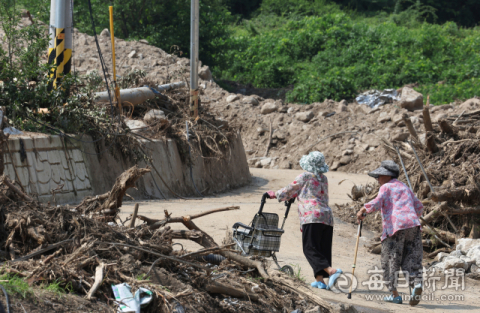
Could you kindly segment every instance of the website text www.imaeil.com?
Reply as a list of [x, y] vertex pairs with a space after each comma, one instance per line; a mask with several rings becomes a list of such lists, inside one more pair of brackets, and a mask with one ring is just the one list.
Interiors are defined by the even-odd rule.
[[[435, 295], [434, 293], [431, 293], [427, 294], [423, 294], [419, 296], [421, 301], [423, 302], [456, 301], [464, 301], [464, 295], [460, 294], [449, 294]], [[365, 295], [364, 296], [365, 300], [370, 301], [382, 301], [387, 296], [384, 294], [367, 294]], [[404, 302], [409, 302], [412, 296], [410, 295], [401, 294], [402, 300]]]

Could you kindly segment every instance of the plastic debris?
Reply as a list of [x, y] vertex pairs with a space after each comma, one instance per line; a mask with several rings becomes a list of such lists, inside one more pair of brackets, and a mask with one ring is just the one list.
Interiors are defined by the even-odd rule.
[[19, 135], [23, 134], [23, 132], [13, 127], [7, 127], [3, 129], [3, 131], [5, 134], [14, 135]]
[[135, 293], [134, 297], [131, 292], [131, 287], [125, 283], [121, 284], [112, 286], [115, 298], [119, 305], [117, 312], [131, 312], [140, 313], [141, 308], [146, 306], [152, 301], [153, 297], [153, 293], [149, 290], [144, 288], [139, 288]]
[[376, 108], [387, 103], [391, 103], [395, 101], [401, 100], [397, 93], [396, 89], [386, 89], [382, 91], [376, 90], [370, 90], [363, 93], [356, 97], [357, 104], [365, 104], [372, 108]]

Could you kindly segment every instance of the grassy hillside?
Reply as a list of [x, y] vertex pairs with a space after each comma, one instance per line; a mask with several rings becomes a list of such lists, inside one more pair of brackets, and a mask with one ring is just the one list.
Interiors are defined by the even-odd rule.
[[[395, 88], [412, 83], [418, 83], [420, 92], [431, 94], [432, 102], [438, 104], [477, 95], [480, 85], [480, 57], [478, 52], [480, 47], [480, 28], [463, 29], [451, 21], [441, 25], [424, 22], [425, 15], [431, 8], [421, 5], [414, 5], [396, 14], [381, 13], [371, 18], [361, 14], [344, 13], [337, 5], [327, 5], [320, 1], [313, 11], [307, 6], [265, 6], [266, 0], [259, 10], [261, 14], [250, 20], [245, 20], [232, 28], [234, 34], [224, 42], [229, 48], [220, 56], [228, 66], [215, 68], [217, 75], [222, 78], [252, 84], [256, 86], [277, 88], [293, 84], [294, 88], [287, 96], [288, 101], [306, 103], [322, 101], [326, 98], [337, 99], [351, 99], [361, 91], [372, 88]], [[281, 16], [279, 9], [291, 9], [290, 14]], [[302, 2], [285, 0], [288, 4]]]

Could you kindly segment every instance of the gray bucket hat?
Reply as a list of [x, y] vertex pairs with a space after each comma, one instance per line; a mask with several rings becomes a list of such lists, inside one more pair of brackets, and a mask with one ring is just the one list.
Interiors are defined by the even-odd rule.
[[393, 161], [391, 160], [381, 161], [381, 166], [378, 168], [368, 173], [368, 175], [372, 177], [377, 178], [380, 176], [390, 176], [393, 178], [398, 178], [399, 174], [399, 166]]

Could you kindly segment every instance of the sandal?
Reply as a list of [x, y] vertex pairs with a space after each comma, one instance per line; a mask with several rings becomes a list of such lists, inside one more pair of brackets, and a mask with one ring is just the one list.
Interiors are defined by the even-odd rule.
[[312, 282], [311, 285], [313, 288], [326, 289], [327, 286], [325, 286], [327, 285], [319, 281], [314, 281], [316, 282]]
[[338, 277], [343, 273], [341, 269], [337, 269], [335, 273], [334, 274], [330, 276], [327, 287], [326, 289], [329, 290], [333, 287]]
[[396, 304], [401, 304], [403, 303], [402, 298], [401, 296], [394, 297], [393, 295], [394, 294], [390, 295], [384, 298], [384, 301], [387, 302], [393, 303]]
[[420, 301], [421, 299], [421, 295], [423, 291], [422, 285], [420, 284], [418, 285], [416, 285], [412, 292], [409, 302], [410, 305], [413, 306], [417, 305]]

